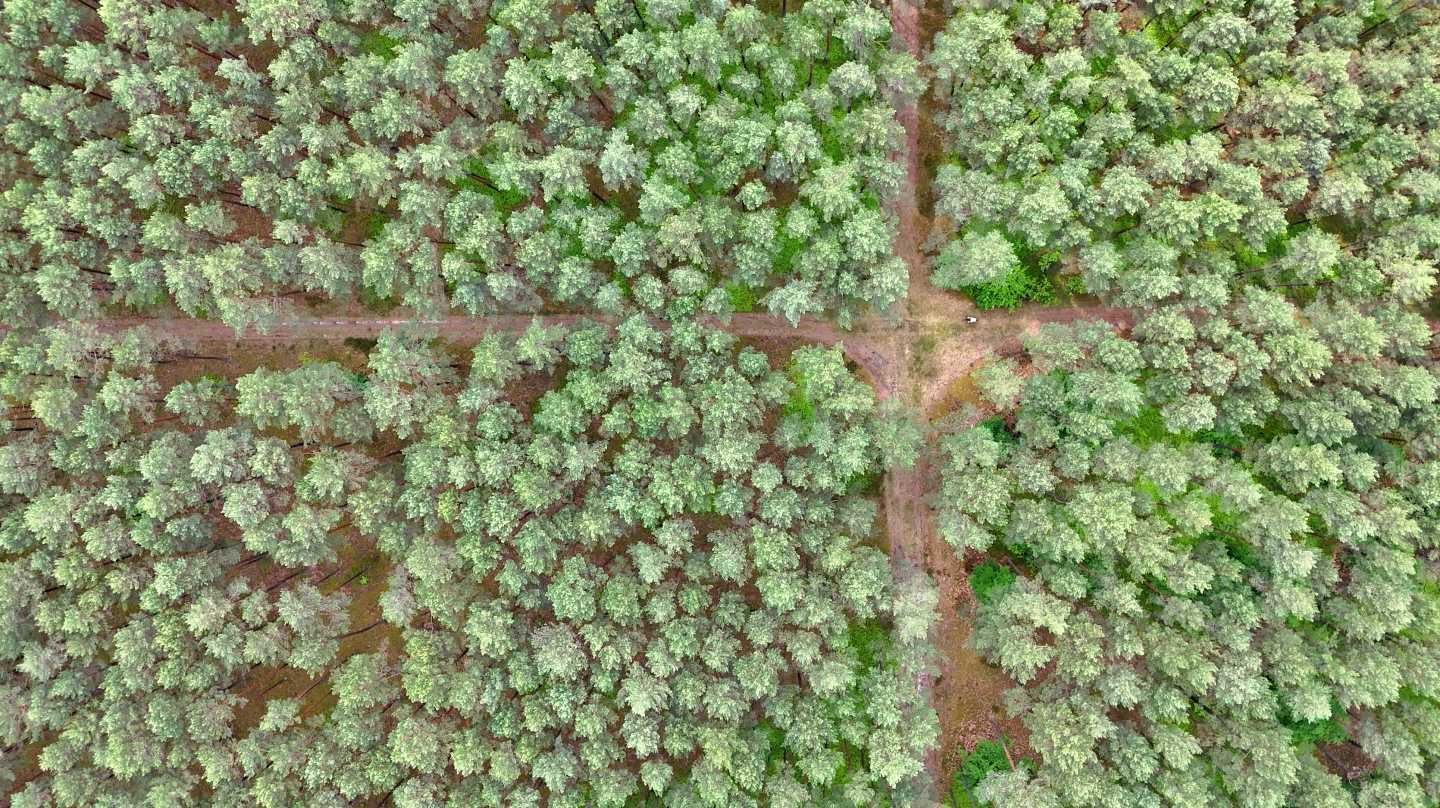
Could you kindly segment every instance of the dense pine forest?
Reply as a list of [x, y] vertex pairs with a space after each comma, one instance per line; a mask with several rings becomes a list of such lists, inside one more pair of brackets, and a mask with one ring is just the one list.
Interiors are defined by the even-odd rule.
[[1430, 0], [222, 0], [7, 0], [0, 8], [0, 801], [21, 808], [861, 807], [926, 808], [1435, 808], [1440, 802], [1440, 6]]

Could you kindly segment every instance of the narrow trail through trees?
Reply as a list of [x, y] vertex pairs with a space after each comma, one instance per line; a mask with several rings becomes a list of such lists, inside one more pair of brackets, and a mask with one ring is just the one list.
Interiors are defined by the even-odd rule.
[[[895, 580], [898, 584], [910, 576], [923, 575], [928, 522], [924, 501], [924, 483], [927, 464], [924, 451], [911, 468], [892, 468], [886, 475], [884, 485], [885, 512]], [[919, 250], [923, 236], [917, 190], [921, 179], [918, 100], [897, 104], [897, 116], [905, 130], [904, 154], [905, 178], [895, 205], [899, 224], [895, 241], [896, 252], [905, 262], [909, 271], [908, 290], [925, 281], [925, 267]], [[909, 373], [910, 359], [914, 346], [914, 324], [910, 319], [912, 307], [908, 296], [899, 303], [899, 324], [891, 343], [891, 367], [895, 377], [895, 390], [905, 403], [917, 405], [921, 402]], [[903, 49], [917, 60], [921, 59], [919, 0], [891, 0], [892, 47]], [[932, 804], [938, 802], [940, 771], [940, 745], [926, 753], [922, 795]], [[927, 703], [934, 707], [934, 677], [928, 669], [918, 675], [916, 685]], [[939, 625], [938, 619], [932, 631], [932, 641]]]
[[[537, 321], [546, 326], [571, 324], [583, 321], [617, 322], [614, 317], [580, 314], [508, 314], [477, 317], [456, 315], [436, 318], [414, 317], [307, 317], [277, 321], [270, 330], [237, 332], [223, 322], [182, 318], [111, 318], [81, 322], [108, 333], [143, 327], [181, 342], [281, 343], [304, 339], [374, 338], [387, 329], [411, 328], [425, 330], [448, 342], [466, 344], [491, 333], [520, 333]], [[855, 331], [843, 331], [824, 319], [803, 318], [796, 326], [779, 316], [745, 312], [729, 316], [728, 321], [709, 317], [703, 322], [742, 337], [795, 339], [829, 345], [842, 344], [845, 354], [869, 375], [882, 400], [899, 395], [909, 381], [902, 360], [907, 355], [913, 326], [940, 327], [944, 324], [936, 318], [901, 318], [898, 324], [873, 317]], [[1048, 322], [1068, 322], [1088, 316], [1118, 322], [1126, 318], [1123, 310], [1081, 307], [1075, 308], [986, 314], [979, 325], [965, 332], [958, 341], [982, 354]], [[12, 327], [0, 325], [0, 335]]]

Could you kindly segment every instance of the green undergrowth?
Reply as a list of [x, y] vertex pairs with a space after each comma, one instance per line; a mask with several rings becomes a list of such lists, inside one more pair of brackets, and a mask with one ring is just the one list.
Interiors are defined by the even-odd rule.
[[999, 599], [1014, 583], [1016, 576], [1012, 570], [993, 561], [986, 561], [973, 569], [968, 578], [971, 589], [977, 601], [983, 605], [988, 605]]
[[985, 777], [994, 772], [1006, 771], [1012, 768], [1007, 752], [1004, 738], [997, 740], [985, 740], [980, 742], [966, 755], [952, 777], [949, 792], [945, 804], [951, 808], [980, 808], [990, 804], [980, 802], [974, 795], [974, 790]]
[[961, 287], [980, 310], [1015, 309], [1026, 303], [1035, 303], [1043, 305], [1053, 305], [1059, 300], [1054, 284], [1049, 277], [1034, 267], [1022, 265], [1014, 268], [1004, 278], [988, 283]]

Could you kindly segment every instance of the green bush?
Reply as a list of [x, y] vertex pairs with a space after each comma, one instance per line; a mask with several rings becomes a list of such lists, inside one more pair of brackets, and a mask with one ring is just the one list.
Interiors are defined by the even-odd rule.
[[1019, 265], [1004, 277], [994, 282], [963, 287], [962, 291], [971, 298], [977, 307], [982, 310], [1007, 309], [1012, 311], [1028, 301], [1045, 305], [1055, 304], [1057, 298], [1053, 284], [1043, 272], [1034, 266]]
[[754, 312], [758, 297], [756, 290], [743, 284], [726, 284], [725, 289], [727, 293], [732, 311], [739, 313]]
[[400, 41], [381, 32], [371, 30], [361, 36], [359, 46], [361, 51], [368, 54], [379, 56], [384, 60], [389, 61], [395, 59]]
[[1013, 583], [1016, 577], [1013, 571], [992, 561], [987, 561], [973, 569], [968, 578], [971, 589], [978, 601], [983, 604], [990, 604], [1000, 597]]
[[980, 741], [965, 758], [952, 777], [950, 803], [955, 808], [977, 808], [983, 804], [973, 797], [974, 789], [989, 773], [1011, 769], [1002, 739]]

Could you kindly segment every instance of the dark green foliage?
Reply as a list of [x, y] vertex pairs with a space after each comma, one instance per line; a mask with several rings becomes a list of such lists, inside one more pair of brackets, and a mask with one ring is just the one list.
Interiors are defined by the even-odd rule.
[[999, 279], [981, 284], [962, 286], [961, 290], [982, 310], [1006, 309], [1013, 310], [1026, 303], [1052, 305], [1057, 302], [1057, 284], [1049, 277], [1060, 257], [1060, 252], [1036, 250], [1024, 238], [1001, 230], [1014, 251], [1019, 263]]
[[1003, 743], [998, 740], [985, 740], [978, 743], [966, 757], [955, 775], [956, 781], [967, 789], [973, 789], [990, 773], [1005, 770], [1010, 768]]
[[1028, 302], [1046, 305], [1055, 303], [1057, 298], [1051, 280], [1040, 270], [1032, 266], [1022, 265], [1012, 270], [1000, 280], [984, 284], [962, 287], [962, 291], [982, 310], [1006, 309], [1013, 310]]
[[815, 402], [811, 401], [809, 383], [804, 368], [793, 363], [789, 368], [789, 376], [792, 383], [788, 399], [781, 411], [782, 415], [796, 417], [805, 422], [813, 421], [815, 413]]
[[1007, 567], [992, 561], [986, 561], [973, 569], [968, 577], [969, 584], [977, 602], [983, 605], [992, 604], [1006, 593], [1013, 584], [1016, 578], [1015, 573]]
[[975, 425], [989, 432], [993, 439], [1000, 442], [1014, 443], [1016, 439], [1015, 435], [1010, 429], [1003, 415], [994, 415], [980, 421]]
[[853, 476], [847, 486], [847, 491], [853, 494], [872, 496], [881, 493], [883, 482], [883, 475], [878, 472], [870, 472]]
[[1158, 408], [1151, 406], [1143, 409], [1135, 416], [1117, 423], [1115, 427], [1116, 432], [1129, 438], [1139, 447], [1146, 448], [1156, 443], [1178, 444], [1184, 442], [1184, 436], [1174, 435], [1167, 430], [1162, 416]]
[[870, 668], [884, 664], [890, 656], [893, 644], [887, 627], [876, 620], [852, 624], [849, 629], [849, 643], [863, 667]]
[[1308, 722], [1302, 721], [1286, 724], [1292, 731], [1294, 740], [1298, 744], [1341, 744], [1349, 738], [1341, 722], [1333, 718], [1318, 722]]
[[397, 49], [401, 42], [396, 39], [381, 32], [372, 30], [361, 35], [360, 42], [360, 50], [364, 53], [379, 56], [386, 61], [393, 60], [396, 56]]
[[949, 796], [951, 808], [979, 808], [987, 803], [979, 803], [973, 795], [975, 789], [986, 776], [992, 773], [1006, 771], [1011, 769], [1002, 741], [992, 740], [983, 740], [976, 744], [975, 748], [964, 756], [963, 760], [953, 775]]

